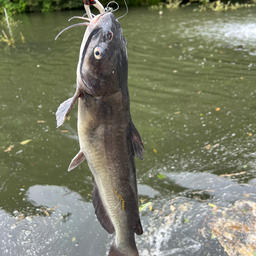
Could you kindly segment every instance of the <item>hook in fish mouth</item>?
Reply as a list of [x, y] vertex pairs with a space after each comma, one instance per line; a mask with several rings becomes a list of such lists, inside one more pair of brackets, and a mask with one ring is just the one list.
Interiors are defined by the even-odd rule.
[[71, 17], [68, 21], [69, 21], [76, 18], [88, 21], [89, 22], [85, 22], [72, 25], [65, 28], [60, 32], [58, 34], [55, 38], [55, 40], [65, 31], [71, 28], [76, 27], [83, 26], [87, 26], [91, 23], [87, 23], [90, 22], [92, 20], [95, 15], [92, 14], [90, 10], [90, 5], [92, 5], [98, 9], [101, 15], [105, 13], [105, 10], [101, 3], [97, 0], [85, 0], [84, 3], [84, 5], [88, 18], [84, 17], [76, 16]]
[[101, 3], [97, 0], [84, 0], [84, 5], [87, 15], [91, 20], [92, 18], [92, 14], [90, 10], [90, 6], [92, 5], [98, 9], [101, 14], [105, 12], [105, 10]]
[[[91, 13], [90, 6], [92, 5], [99, 10], [99, 11], [101, 15], [107, 12], [114, 12], [118, 10], [119, 9], [119, 5], [118, 3], [114, 1], [110, 1], [105, 8], [102, 5], [98, 0], [84, 0], [84, 7], [86, 11], [86, 15], [89, 17], [87, 18], [83, 16], [82, 17], [78, 16], [74, 16], [72, 17], [67, 21], [69, 21], [76, 18], [88, 21], [88, 22], [79, 23], [69, 26], [65, 28], [60, 32], [59, 32], [55, 38], [55, 40], [65, 31], [71, 28], [75, 27], [84, 26], [88, 26], [93, 19], [95, 15]], [[117, 8], [113, 9], [113, 8], [108, 6], [111, 4], [114, 3], [117, 5]], [[118, 18], [118, 19], [126, 15], [127, 13], [126, 14]], [[128, 8], [127, 11], [128, 13]], [[126, 5], [127, 7], [127, 4]]]

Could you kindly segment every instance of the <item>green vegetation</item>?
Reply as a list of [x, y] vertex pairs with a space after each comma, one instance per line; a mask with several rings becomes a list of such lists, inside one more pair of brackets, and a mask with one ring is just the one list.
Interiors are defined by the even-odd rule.
[[71, 0], [73, 1], [65, 0], [11, 0], [13, 1], [5, 0], [0, 0], [0, 12], [3, 13], [3, 8], [6, 8], [8, 11], [8, 13], [12, 13], [33, 12], [47, 12], [57, 10], [69, 9], [73, 9], [83, 7], [83, 1], [79, 0]]
[[144, 204], [142, 204], [139, 208], [139, 210], [140, 212], [148, 208], [149, 206], [149, 210], [152, 210], [152, 202], [148, 202]]
[[161, 174], [160, 173], [157, 177], [160, 179], [165, 179], [165, 175]]
[[[169, 3], [161, 2], [159, 1], [158, 4], [150, 6], [150, 9], [161, 9], [165, 7], [169, 9], [174, 9], [180, 7], [185, 7], [193, 3], [196, 3], [200, 4], [196, 6], [199, 6], [193, 10], [196, 11], [205, 11], [209, 10], [216, 11], [220, 11], [235, 10], [239, 8], [247, 8], [255, 6], [256, 0], [252, 0], [246, 1], [240, 0], [240, 2], [236, 1], [231, 1], [219, 0], [215, 1], [207, 0], [182, 0], [184, 1], [178, 0], [169, 0]], [[154, 1], [158, 1], [159, 0], [154, 0]]]
[[[9, 33], [9, 37], [7, 34], [3, 29], [2, 32], [3, 35], [0, 35], [0, 42], [5, 42], [8, 46], [12, 46], [15, 47], [15, 42], [12, 31], [11, 27], [14, 26], [19, 26], [17, 25], [21, 22], [19, 21], [14, 21], [11, 15], [8, 16], [8, 14], [5, 8], [3, 8], [4, 12], [4, 15], [1, 21], [0, 20], [0, 25], [5, 26]], [[22, 33], [20, 31], [20, 35], [22, 43], [25, 43], [25, 39]]]
[[[67, 0], [11, 0], [13, 1], [7, 0], [0, 0], [0, 13], [3, 13], [3, 8], [6, 8], [8, 11], [8, 13], [12, 13], [33, 12], [45, 12], [62, 10], [71, 9], [76, 9], [83, 8], [83, 1], [81, 0], [71, 0], [73, 1]], [[148, 3], [147, 0], [127, 0], [127, 2], [129, 6], [133, 6], [144, 5]], [[150, 4], [158, 4], [160, 0], [149, 0]], [[100, 1], [104, 6], [108, 4], [110, 1], [106, 0], [100, 0]], [[120, 0], [116, 0], [120, 6], [124, 6], [124, 1]]]
[[[209, 0], [127, 0], [127, 4], [130, 6], [149, 5], [151, 9], [161, 9], [165, 7], [169, 9], [177, 8], [180, 6], [184, 7], [189, 5], [195, 2], [200, 4], [196, 10], [201, 11], [209, 10], [218, 11], [234, 10], [243, 7], [250, 7], [255, 6], [255, 0], [242, 0], [231, 2], [233, 1], [219, 0], [215, 1]], [[0, 14], [4, 14], [4, 8], [6, 8], [8, 14], [28, 12], [44, 12], [64, 10], [71, 9], [78, 9], [83, 8], [83, 1], [81, 0], [23, 0], [0, 0]], [[124, 6], [124, 0], [116, 0], [120, 6]], [[101, 0], [101, 2], [105, 7], [110, 0]]]
[[247, 8], [255, 6], [255, 2], [256, 1], [252, 0], [251, 3], [242, 3], [234, 2], [236, 3], [231, 3], [231, 1], [225, 2], [223, 2], [219, 0], [211, 2], [208, 0], [200, 0], [199, 2], [201, 3], [198, 8], [199, 9], [195, 9], [195, 11], [204, 11], [209, 10], [216, 11], [220, 11], [235, 10], [239, 8]]

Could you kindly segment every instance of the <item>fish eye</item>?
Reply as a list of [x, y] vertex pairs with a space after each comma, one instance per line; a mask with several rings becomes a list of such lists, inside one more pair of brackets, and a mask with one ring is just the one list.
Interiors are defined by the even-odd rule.
[[94, 55], [95, 59], [99, 59], [98, 60], [102, 58], [103, 56], [104, 58], [104, 52], [105, 52], [103, 48], [99, 46], [98, 46], [94, 48]]

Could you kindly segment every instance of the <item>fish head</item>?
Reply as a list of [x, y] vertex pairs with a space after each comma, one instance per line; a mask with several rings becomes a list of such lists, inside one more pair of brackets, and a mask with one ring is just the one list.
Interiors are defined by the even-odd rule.
[[80, 57], [77, 69], [77, 82], [80, 89], [93, 96], [98, 97], [109, 94], [113, 94], [121, 90], [125, 97], [128, 97], [127, 81], [128, 67], [126, 41], [123, 35], [122, 29], [119, 23], [113, 14], [109, 12], [107, 12], [94, 17], [91, 21], [86, 31], [80, 51]]

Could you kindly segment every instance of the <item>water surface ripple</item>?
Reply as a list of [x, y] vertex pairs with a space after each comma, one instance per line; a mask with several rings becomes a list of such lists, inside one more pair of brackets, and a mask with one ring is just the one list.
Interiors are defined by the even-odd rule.
[[[213, 235], [210, 223], [214, 218], [213, 204], [221, 209], [232, 208], [237, 201], [256, 201], [255, 104], [256, 47], [255, 43], [256, 35], [255, 8], [220, 13], [208, 12], [203, 13], [193, 12], [191, 8], [181, 8], [177, 10], [163, 10], [163, 15], [145, 8], [130, 8], [128, 16], [120, 20], [128, 45], [129, 67], [129, 87], [133, 120], [143, 139], [145, 147], [145, 159], [136, 161], [138, 173], [138, 184], [140, 203], [152, 202], [152, 208], [141, 211], [144, 234], [136, 237], [141, 256], [198, 255], [227, 255], [217, 237]], [[82, 10], [41, 14], [14, 15], [14, 20], [22, 20], [21, 24], [14, 28], [15, 48], [0, 44], [1, 66], [0, 70], [1, 82], [0, 107], [1, 112], [0, 133], [1, 142], [0, 161], [0, 199], [1, 255], [46, 255], [99, 256], [106, 255], [113, 238], [104, 231], [95, 217], [91, 196], [93, 177], [85, 163], [68, 174], [67, 166], [79, 150], [76, 128], [77, 114], [76, 108], [70, 113], [70, 118], [61, 128], [56, 129], [55, 112], [60, 103], [72, 96], [75, 91], [76, 71], [79, 48], [85, 28], [75, 28], [64, 33], [54, 42], [55, 35], [68, 24], [67, 19], [75, 15], [83, 15]], [[25, 43], [21, 43], [20, 32], [25, 36]], [[19, 142], [31, 139], [25, 146]], [[120, 16], [125, 10], [120, 10], [115, 15]], [[4, 152], [10, 146], [10, 151]]]

